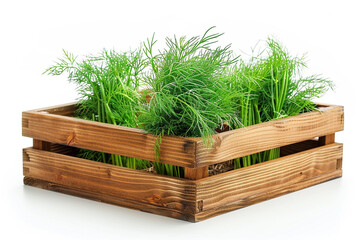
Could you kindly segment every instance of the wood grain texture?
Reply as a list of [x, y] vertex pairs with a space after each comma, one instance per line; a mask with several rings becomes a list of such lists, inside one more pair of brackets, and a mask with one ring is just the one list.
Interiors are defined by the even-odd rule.
[[[138, 170], [129, 169], [52, 152], [30, 148], [24, 149], [23, 162], [24, 184], [82, 197], [170, 217], [194, 222], [203, 220], [229, 211], [244, 207], [329, 180], [334, 178], [341, 177], [342, 144], [334, 143], [307, 150], [270, 161], [244, 168], [197, 180], [189, 180], [153, 174]], [[51, 144], [50, 149], [56, 149], [57, 144]]]
[[300, 114], [296, 116], [285, 118], [254, 125], [247, 127], [217, 134], [213, 136], [214, 140], [214, 145], [212, 149], [207, 149], [203, 144], [201, 140], [196, 144], [196, 167], [209, 165], [237, 158], [237, 157], [244, 156], [283, 146], [310, 139], [315, 137], [328, 135], [343, 130], [344, 126], [344, 112], [342, 106], [330, 106], [321, 109], [320, 111], [316, 111]]
[[264, 201], [284, 195], [290, 193], [309, 187], [328, 181], [334, 179], [338, 178], [342, 176], [342, 170], [336, 170], [336, 171], [325, 173], [299, 182], [286, 184], [276, 187], [267, 189], [263, 191], [259, 191], [245, 198], [239, 199], [235, 201], [231, 202], [224, 203], [221, 207], [215, 208], [197, 213], [195, 217], [196, 222], [205, 220], [218, 215], [222, 214], [245, 207]]
[[[202, 144], [202, 138], [189, 138], [166, 136], [162, 137], [160, 156], [161, 161], [168, 164], [192, 168], [204, 167], [254, 153], [291, 144], [320, 136], [325, 136], [343, 130], [344, 120], [343, 106], [327, 106], [323, 105], [319, 111], [300, 114], [295, 116], [268, 122], [213, 135], [215, 144], [210, 150]], [[35, 111], [23, 112], [23, 136], [31, 137], [39, 140], [69, 145], [81, 148], [138, 158], [151, 161], [156, 159], [154, 149], [156, 137], [140, 129], [124, 127], [64, 116], [60, 114], [68, 114], [74, 107], [74, 103], [55, 107], [39, 109]]]
[[71, 195], [97, 201], [111, 204], [132, 209], [164, 216], [192, 222], [195, 222], [194, 214], [183, 213], [178, 211], [172, 211], [165, 207], [160, 207], [156, 205], [150, 204], [142, 203], [136, 200], [133, 200], [117, 196], [102, 194], [89, 190], [80, 189], [56, 183], [33, 178], [28, 177], [24, 177], [24, 184], [27, 185], [57, 192]]
[[335, 133], [331, 133], [333, 134], [327, 134], [329, 135], [319, 137], [319, 141], [320, 145], [325, 145], [330, 144], [335, 142]]
[[[77, 106], [73, 103], [33, 111], [23, 112], [23, 135], [34, 138], [34, 148], [23, 149], [23, 171], [25, 184], [136, 209], [157, 214], [190, 221], [198, 221], [307, 187], [342, 176], [342, 144], [335, 143], [335, 132], [343, 130], [344, 124], [343, 107], [321, 105], [319, 112], [312, 112], [213, 135], [215, 145], [209, 150], [203, 144], [201, 138], [188, 138], [164, 136], [161, 141], [160, 156], [162, 162], [185, 167], [185, 179], [169, 177], [82, 159], [72, 156], [81, 148], [128, 156], [153, 161], [155, 160], [154, 148], [156, 137], [141, 130], [74, 118], [73, 114]], [[208, 165], [214, 164], [281, 146], [281, 158], [247, 167], [208, 177]], [[320, 140], [308, 140], [318, 136]]]
[[[23, 136], [31, 137], [35, 139], [56, 143], [65, 144], [81, 148], [121, 155], [152, 161], [156, 161], [154, 147], [157, 137], [150, 134], [146, 134], [142, 129], [131, 128], [91, 121], [40, 112], [29, 112], [23, 112], [23, 123], [26, 122], [22, 129]], [[162, 162], [169, 164], [186, 167], [195, 167], [195, 146], [196, 142], [189, 138], [164, 136], [161, 140], [160, 157]]]
[[33, 148], [43, 150], [49, 151], [51, 147], [51, 143], [50, 142], [42, 141], [37, 139], [33, 139]]
[[[196, 182], [196, 202], [202, 201], [201, 211], [196, 214], [195, 221], [202, 220], [220, 213], [243, 207], [262, 201], [315, 184], [324, 181], [341, 176], [341, 170], [338, 169], [338, 159], [342, 159], [342, 144], [335, 143], [291, 155], [263, 163], [198, 180]], [[325, 177], [318, 177], [323, 175]]]
[[184, 170], [184, 178], [188, 179], [195, 180], [203, 178], [208, 177], [209, 173], [208, 168], [208, 166], [204, 166], [206, 167], [194, 168], [187, 168], [187, 166]]
[[[129, 169], [108, 164], [101, 163], [55, 153], [29, 148], [24, 150], [24, 157], [23, 164], [25, 177], [40, 180], [54, 184], [58, 189], [62, 189], [66, 192], [73, 191], [75, 195], [93, 196], [92, 198], [107, 202], [112, 202], [116, 204], [135, 208], [146, 211], [147, 210], [156, 213], [192, 221], [194, 217], [196, 204], [195, 195], [196, 191], [194, 182], [189, 180], [158, 175], [138, 170]], [[33, 185], [37, 184], [31, 184], [27, 182], [26, 184]]]

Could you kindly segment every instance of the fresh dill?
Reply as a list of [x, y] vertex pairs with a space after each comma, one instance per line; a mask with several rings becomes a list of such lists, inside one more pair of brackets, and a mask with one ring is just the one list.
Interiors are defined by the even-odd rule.
[[[100, 54], [87, 56], [81, 59], [65, 51], [63, 58], [44, 72], [50, 75], [67, 74], [69, 81], [77, 84], [77, 89], [80, 97], [76, 117], [89, 120], [143, 129], [147, 132], [157, 136], [154, 148], [157, 160], [152, 162], [128, 157], [81, 149], [79, 156], [88, 159], [136, 169], [141, 169], [153, 167], [157, 173], [180, 177], [184, 177], [184, 168], [167, 164], [161, 163], [161, 140], [163, 135], [171, 135], [187, 137], [202, 137], [204, 143], [208, 148], [212, 147], [214, 134], [225, 128], [240, 128], [317, 109], [313, 101], [333, 87], [331, 81], [316, 75], [304, 77], [301, 71], [307, 67], [304, 58], [291, 56], [286, 49], [275, 40], [270, 38], [266, 42], [266, 47], [246, 61], [234, 54], [229, 44], [223, 47], [217, 45], [219, 38], [224, 34], [212, 33], [213, 26], [202, 35], [189, 38], [181, 37], [165, 38], [166, 47], [160, 51], [155, 48], [156, 42], [154, 35], [144, 43], [141, 49], [120, 53], [113, 51], [103, 50]], [[278, 148], [234, 159], [234, 168], [244, 167], [280, 157], [280, 149]]]

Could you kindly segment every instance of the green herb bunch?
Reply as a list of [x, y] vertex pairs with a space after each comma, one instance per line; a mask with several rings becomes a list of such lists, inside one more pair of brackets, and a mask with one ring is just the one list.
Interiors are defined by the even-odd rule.
[[[317, 106], [311, 101], [315, 98], [321, 97], [332, 86], [332, 82], [317, 75], [306, 77], [302, 76], [302, 70], [307, 67], [304, 58], [292, 57], [276, 40], [268, 38], [266, 49], [261, 50], [259, 56], [252, 56], [249, 62], [239, 61], [237, 65], [228, 71], [228, 85], [233, 92], [237, 93], [239, 97], [233, 97], [236, 103], [240, 112], [241, 125], [237, 126], [238, 128], [285, 117], [296, 115], [303, 112], [315, 110]], [[235, 160], [235, 168], [247, 166], [280, 157], [280, 148], [270, 150], [244, 157]]]
[[[166, 48], [157, 55], [153, 55], [154, 37], [145, 44], [145, 52], [148, 61], [151, 67], [151, 72], [145, 80], [152, 90], [150, 103], [140, 117], [146, 131], [159, 136], [159, 140], [164, 135], [172, 135], [188, 137], [202, 137], [205, 144], [210, 147], [212, 143], [212, 134], [216, 133], [216, 129], [222, 127], [224, 123], [234, 124], [237, 120], [234, 109], [231, 106], [231, 100], [228, 96], [227, 88], [219, 81], [227, 67], [235, 63], [236, 59], [232, 57], [232, 53], [229, 45], [223, 48], [219, 47], [213, 47], [217, 40], [222, 34], [209, 34], [210, 29], [201, 37], [193, 37], [187, 40], [185, 37], [175, 38], [166, 38]], [[179, 173], [181, 176], [184, 169], [180, 168], [174, 170], [170, 166], [157, 163], [155, 165], [157, 172], [176, 172], [176, 177]]]
[[[304, 58], [291, 56], [286, 49], [273, 39], [269, 38], [266, 42], [266, 47], [247, 61], [235, 56], [228, 45], [224, 47], [217, 46], [218, 40], [222, 35], [218, 33], [210, 34], [213, 28], [209, 28], [202, 36], [165, 38], [166, 46], [161, 52], [156, 50], [154, 36], [145, 42], [142, 49], [121, 53], [104, 50], [98, 55], [87, 56], [80, 60], [64, 50], [64, 57], [44, 72], [51, 75], [67, 74], [70, 82], [76, 83], [80, 97], [76, 117], [84, 119], [137, 128], [144, 128], [146, 132], [159, 136], [154, 147], [158, 160], [153, 162], [122, 156], [81, 149], [80, 156], [84, 158], [136, 169], [154, 167], [156, 173], [179, 177], [184, 175], [184, 168], [161, 163], [161, 136], [170, 135], [189, 137], [202, 137], [205, 145], [211, 149], [213, 141], [212, 135], [225, 127], [240, 128], [317, 109], [312, 100], [321, 96], [333, 86], [330, 81], [318, 75], [303, 77], [302, 72], [306, 65]], [[276, 148], [263, 152], [239, 158], [234, 160], [235, 168], [244, 167], [280, 157], [280, 149]]]
[[211, 146], [212, 140], [211, 135], [216, 133], [215, 129], [219, 128], [226, 122], [233, 123], [237, 122], [234, 110], [231, 106], [231, 99], [227, 97], [228, 90], [220, 80], [227, 67], [235, 63], [237, 59], [232, 57], [232, 53], [229, 49], [229, 45], [223, 48], [220, 47], [212, 48], [222, 34], [213, 34], [209, 35], [210, 28], [202, 37], [193, 37], [188, 40], [184, 37], [171, 39], [166, 37], [167, 48], [153, 57], [154, 39], [148, 41], [145, 45], [145, 53], [152, 67], [152, 71], [147, 78], [146, 81], [152, 90], [150, 103], [141, 116], [141, 121], [143, 122], [145, 130], [156, 135], [174, 135], [188, 137], [203, 137], [205, 144]]
[[[139, 127], [137, 116], [140, 105], [140, 95], [137, 91], [140, 85], [140, 75], [144, 67], [141, 50], [124, 53], [118, 53], [114, 51], [103, 50], [100, 54], [93, 56], [86, 56], [85, 59], [78, 61], [76, 57], [68, 52], [64, 51], [64, 57], [53, 66], [47, 69], [45, 73], [52, 75], [60, 75], [67, 72], [69, 81], [76, 83], [80, 97], [76, 116], [80, 118], [129, 127]], [[115, 165], [133, 168], [144, 168], [150, 164], [146, 161], [127, 157], [96, 152], [82, 149], [80, 156], [84, 158], [93, 159], [104, 162], [110, 162]]]

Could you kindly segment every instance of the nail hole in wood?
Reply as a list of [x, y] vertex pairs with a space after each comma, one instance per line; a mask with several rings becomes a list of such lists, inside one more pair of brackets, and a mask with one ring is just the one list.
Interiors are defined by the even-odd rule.
[[203, 200], [201, 200], [197, 202], [197, 207], [199, 212], [203, 211]]

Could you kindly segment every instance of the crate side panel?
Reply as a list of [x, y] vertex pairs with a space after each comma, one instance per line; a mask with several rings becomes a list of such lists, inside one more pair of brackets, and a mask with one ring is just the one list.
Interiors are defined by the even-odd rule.
[[62, 193], [97, 201], [112, 204], [119, 206], [156, 214], [160, 215], [174, 218], [193, 222], [195, 221], [194, 214], [183, 213], [178, 211], [172, 211], [165, 207], [161, 207], [156, 205], [143, 203], [138, 201], [111, 195], [101, 194], [96, 192], [67, 186], [56, 183], [28, 177], [24, 177], [24, 184], [31, 186]]
[[342, 144], [336, 143], [324, 146], [298, 153], [267, 162], [236, 170], [197, 181], [197, 201], [203, 201], [202, 211], [213, 209], [218, 209], [232, 202], [241, 202], [243, 207], [252, 204], [251, 199], [255, 196], [262, 195], [264, 199], [268, 197], [267, 192], [273, 191], [278, 188], [290, 185], [310, 179], [320, 175], [336, 171], [338, 167], [338, 160], [342, 158]]
[[[23, 112], [23, 125], [22, 129], [23, 135], [32, 138], [55, 143], [65, 144], [71, 146], [126, 156], [152, 161], [156, 160], [154, 148], [156, 140], [156, 136], [150, 134], [146, 134], [143, 130], [90, 121], [57, 115], [38, 112]], [[161, 138], [160, 158], [162, 162], [178, 166], [191, 167], [195, 167], [195, 152], [196, 142], [191, 140], [191, 138], [171, 137], [166, 136]]]
[[189, 217], [193, 216], [195, 211], [195, 183], [187, 180], [152, 174], [138, 170], [128, 169], [111, 165], [59, 154], [30, 148], [24, 150], [26, 156], [23, 162], [25, 171], [24, 172], [25, 177], [46, 181], [66, 187], [93, 193], [97, 196], [102, 194], [111, 197], [122, 199], [127, 199], [140, 205], [150, 205], [176, 213], [180, 213]]
[[344, 112], [342, 106], [329, 106], [331, 107], [322, 108], [321, 111], [316, 111], [300, 114], [295, 116], [254, 125], [214, 135], [214, 144], [213, 148], [209, 149], [200, 142], [198, 142], [196, 150], [196, 161], [198, 167], [217, 163], [279, 147], [303, 141], [317, 137], [326, 135], [344, 130]]
[[285, 184], [278, 187], [269, 188], [264, 191], [260, 191], [248, 196], [249, 197], [239, 199], [233, 202], [227, 203], [221, 206], [197, 213], [196, 213], [195, 217], [195, 221], [200, 221], [222, 214], [241, 208], [264, 201], [284, 195], [290, 193], [309, 187], [334, 179], [338, 178], [342, 176], [342, 170], [340, 169], [335, 171], [316, 176], [315, 177], [291, 184]]

